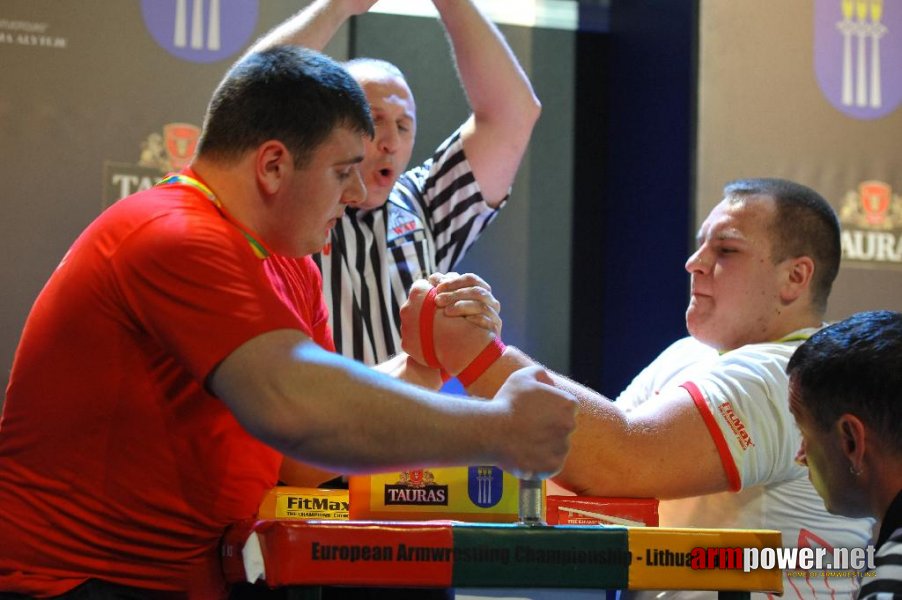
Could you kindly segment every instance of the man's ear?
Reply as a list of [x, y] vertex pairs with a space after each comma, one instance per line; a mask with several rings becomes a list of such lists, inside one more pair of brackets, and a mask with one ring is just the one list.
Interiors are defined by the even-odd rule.
[[785, 280], [781, 292], [781, 298], [785, 303], [789, 303], [793, 302], [803, 295], [806, 290], [810, 290], [815, 269], [814, 260], [807, 256], [802, 256], [794, 258], [787, 259]]
[[293, 169], [293, 160], [291, 154], [283, 143], [277, 140], [268, 140], [258, 147], [255, 157], [255, 172], [260, 189], [267, 196], [275, 195], [281, 188], [289, 171]]
[[837, 421], [835, 426], [839, 434], [841, 447], [844, 453], [850, 461], [850, 464], [859, 468], [863, 463], [866, 448], [867, 432], [864, 423], [856, 416], [850, 413], [845, 413], [840, 416]]

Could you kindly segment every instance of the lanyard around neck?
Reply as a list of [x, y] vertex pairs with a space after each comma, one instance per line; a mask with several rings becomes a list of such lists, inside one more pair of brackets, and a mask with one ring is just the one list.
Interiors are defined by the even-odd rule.
[[271, 253], [266, 247], [263, 242], [258, 240], [241, 225], [229, 212], [208, 186], [202, 182], [190, 176], [183, 174], [172, 174], [159, 181], [156, 185], [160, 186], [167, 185], [185, 185], [193, 188], [199, 191], [216, 206], [222, 216], [239, 230], [247, 240], [255, 255], [261, 260], [267, 258]]
[[[810, 338], [813, 333], [806, 332], [803, 330], [799, 330], [779, 339], [766, 343], [788, 343], [798, 341], [805, 341]], [[718, 355], [722, 356], [733, 350], [727, 350], [725, 351], [718, 351]]]

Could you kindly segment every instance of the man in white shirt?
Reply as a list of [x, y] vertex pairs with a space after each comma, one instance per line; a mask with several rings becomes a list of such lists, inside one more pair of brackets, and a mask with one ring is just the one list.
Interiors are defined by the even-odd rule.
[[[554, 481], [582, 495], [660, 498], [660, 526], [779, 529], [786, 547], [864, 547], [870, 538], [874, 521], [829, 515], [800, 465], [793, 460], [801, 438], [788, 409], [786, 365], [795, 348], [821, 326], [827, 300], [840, 263], [840, 227], [831, 206], [812, 189], [786, 180], [757, 179], [732, 182], [725, 187], [723, 201], [714, 208], [698, 231], [698, 246], [685, 265], [691, 277], [691, 299], [685, 316], [690, 337], [676, 342], [647, 367], [613, 403], [599, 394], [557, 375], [554, 382], [577, 396], [581, 407], [566, 466]], [[492, 339], [487, 331], [479, 343], [466, 348], [454, 335], [462, 326], [437, 312], [434, 322], [435, 353], [441, 365], [465, 365]], [[785, 577], [784, 590], [794, 598], [809, 598], [830, 593], [847, 598], [857, 589], [858, 580], [812, 571], [801, 577]], [[497, 388], [516, 368], [535, 363], [521, 352], [508, 346], [466, 389], [481, 396]], [[403, 308], [405, 349], [416, 359], [425, 361], [416, 316], [430, 286], [424, 281], [415, 286], [411, 304]]]

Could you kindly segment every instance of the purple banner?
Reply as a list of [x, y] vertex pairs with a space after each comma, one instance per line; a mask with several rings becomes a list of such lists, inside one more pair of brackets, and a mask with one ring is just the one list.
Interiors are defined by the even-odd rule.
[[208, 63], [222, 60], [238, 53], [249, 45], [257, 24], [258, 14], [258, 0], [142, 0], [141, 9], [145, 25], [155, 41], [172, 55], [189, 62]]

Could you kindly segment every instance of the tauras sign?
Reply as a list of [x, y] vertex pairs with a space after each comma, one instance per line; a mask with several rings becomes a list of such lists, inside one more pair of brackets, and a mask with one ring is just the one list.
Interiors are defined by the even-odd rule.
[[890, 185], [882, 181], [871, 180], [860, 183], [856, 190], [847, 192], [838, 213], [843, 229], [841, 235], [843, 261], [866, 263], [883, 266], [890, 264], [902, 264], [902, 197], [894, 193]]

